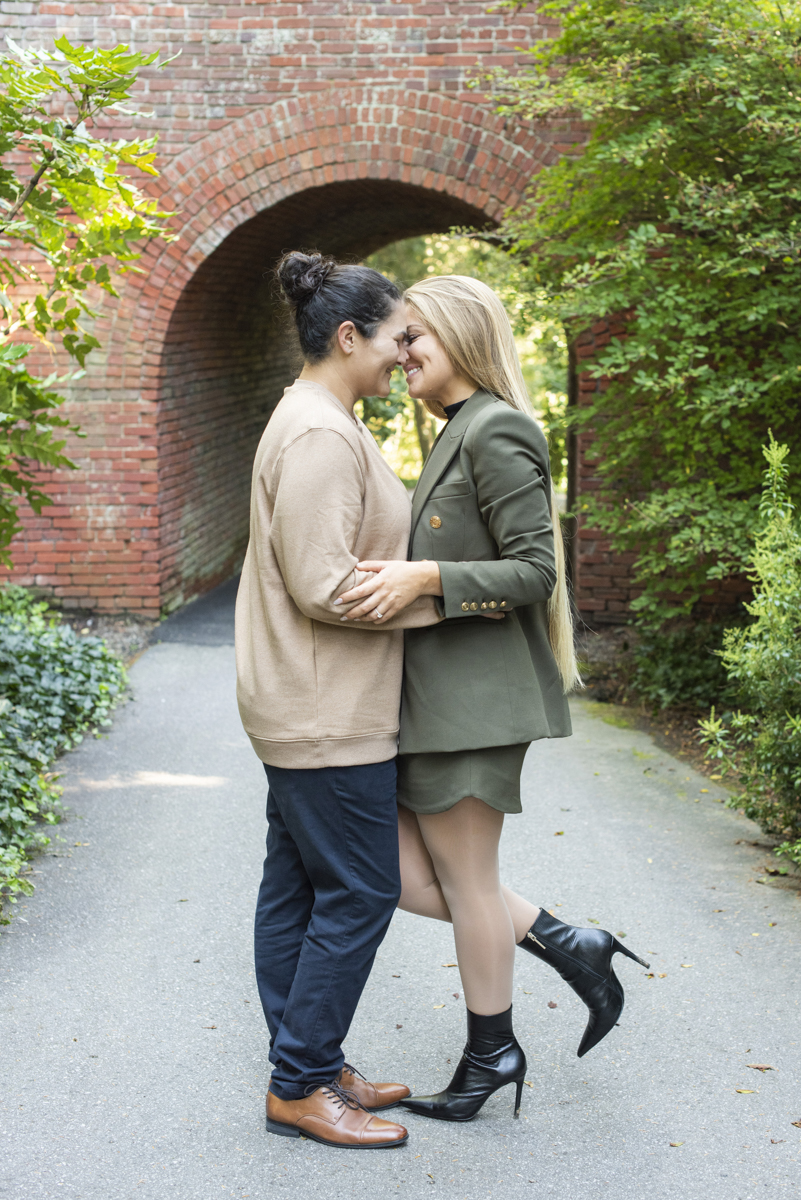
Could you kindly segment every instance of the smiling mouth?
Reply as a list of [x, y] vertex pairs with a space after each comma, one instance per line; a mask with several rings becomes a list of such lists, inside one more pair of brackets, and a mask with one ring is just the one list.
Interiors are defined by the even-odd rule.
[[406, 371], [406, 375], [407, 381], [415, 374], [421, 370], [421, 366], [416, 366], [411, 368]]

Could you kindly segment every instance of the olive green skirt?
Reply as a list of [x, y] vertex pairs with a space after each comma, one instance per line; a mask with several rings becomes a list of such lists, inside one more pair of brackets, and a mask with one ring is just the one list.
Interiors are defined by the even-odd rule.
[[466, 796], [477, 797], [496, 810], [506, 813], [518, 813], [522, 811], [520, 795], [520, 775], [529, 743], [509, 745], [451, 752], [402, 754], [397, 757], [398, 779], [397, 802], [414, 812], [431, 814], [447, 811]]

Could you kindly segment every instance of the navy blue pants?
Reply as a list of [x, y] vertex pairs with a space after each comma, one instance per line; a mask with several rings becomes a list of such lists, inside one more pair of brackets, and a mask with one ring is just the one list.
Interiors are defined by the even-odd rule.
[[381, 763], [337, 768], [289, 769], [265, 765], [269, 785], [267, 851], [255, 918], [255, 960], [257, 984], [270, 1034], [271, 1090], [283, 1100], [299, 1099], [309, 1086], [332, 1082], [344, 1063], [342, 1047], [379, 946], [384, 937], [400, 895], [396, 794], [396, 764], [394, 759]]

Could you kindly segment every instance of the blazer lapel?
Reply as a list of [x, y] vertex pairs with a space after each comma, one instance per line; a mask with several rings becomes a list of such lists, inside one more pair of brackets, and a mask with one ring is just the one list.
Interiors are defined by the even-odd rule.
[[495, 397], [483, 391], [477, 391], [467, 401], [452, 420], [441, 431], [425, 463], [413, 496], [411, 534], [413, 534], [423, 508], [429, 496], [459, 450], [465, 434], [473, 417], [488, 404], [495, 402]]

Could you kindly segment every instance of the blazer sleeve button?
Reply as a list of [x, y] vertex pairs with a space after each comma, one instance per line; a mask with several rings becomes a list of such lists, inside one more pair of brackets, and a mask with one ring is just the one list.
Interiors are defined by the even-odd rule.
[[479, 608], [477, 602], [472, 602], [469, 606], [471, 610], [475, 611]]
[[486, 602], [482, 602], [480, 606], [482, 610], [486, 610], [488, 606]]
[[500, 602], [500, 607], [502, 608], [506, 607], [506, 601], [504, 600]]
[[436, 529], [440, 528], [442, 524], [442, 519], [438, 516], [435, 515], [430, 518], [430, 526]]
[[465, 611], [469, 611], [470, 607], [469, 603], [467, 602], [463, 602], [461, 606], [462, 610]]
[[497, 606], [497, 604], [494, 600], [489, 602], [489, 608], [494, 610]]

